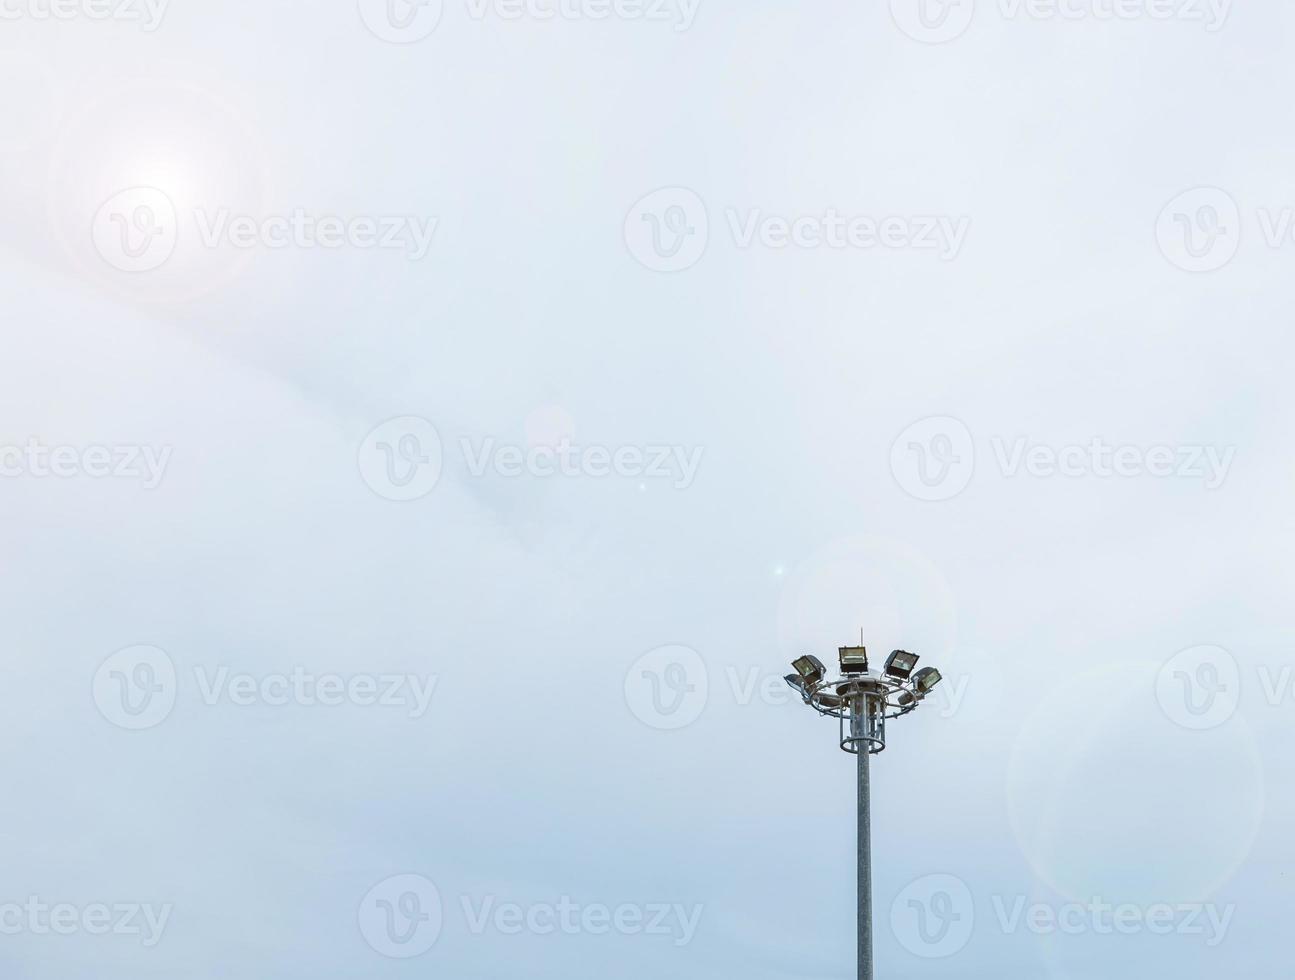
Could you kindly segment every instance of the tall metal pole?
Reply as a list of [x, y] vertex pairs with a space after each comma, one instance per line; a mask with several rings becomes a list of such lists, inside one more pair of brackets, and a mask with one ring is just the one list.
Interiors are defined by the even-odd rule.
[[[870, 980], [874, 979], [872, 920], [870, 788], [870, 761], [869, 742], [857, 743], [858, 775], [858, 980]], [[861, 698], [856, 704], [856, 711], [866, 708], [866, 699]]]
[[831, 678], [821, 660], [809, 653], [793, 661], [794, 673], [784, 678], [806, 703], [821, 715], [838, 720], [840, 748], [857, 755], [857, 925], [858, 980], [874, 980], [871, 821], [870, 751], [883, 752], [886, 742], [886, 722], [914, 711], [941, 681], [939, 671], [930, 667], [914, 672], [919, 656], [897, 649], [887, 658], [883, 672], [869, 670], [866, 651], [861, 643], [859, 647], [840, 647], [841, 677]]

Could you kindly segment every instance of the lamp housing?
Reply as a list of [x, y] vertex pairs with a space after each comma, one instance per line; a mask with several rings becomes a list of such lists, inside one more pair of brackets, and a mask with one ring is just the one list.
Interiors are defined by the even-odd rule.
[[849, 675], [867, 673], [869, 666], [866, 647], [862, 646], [839, 647], [840, 664], [842, 673]]
[[921, 696], [928, 695], [942, 680], [942, 676], [938, 669], [931, 667], [926, 667], [916, 672], [913, 676], [913, 682], [916, 692]]
[[885, 664], [885, 674], [903, 680], [908, 680], [920, 658], [915, 654], [901, 650], [895, 650], [888, 657]]
[[793, 661], [792, 665], [802, 680], [804, 687], [819, 683], [826, 676], [826, 668], [820, 660], [812, 655], [805, 655]]

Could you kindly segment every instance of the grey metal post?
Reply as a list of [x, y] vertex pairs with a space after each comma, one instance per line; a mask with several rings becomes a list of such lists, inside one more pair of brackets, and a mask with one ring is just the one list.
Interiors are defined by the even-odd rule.
[[920, 657], [904, 650], [893, 650], [881, 671], [870, 670], [862, 641], [859, 647], [840, 647], [841, 676], [831, 677], [823, 663], [810, 653], [796, 659], [792, 665], [795, 672], [784, 679], [818, 715], [838, 721], [840, 748], [857, 755], [857, 928], [858, 980], [874, 980], [874, 923], [872, 887], [870, 755], [872, 748], [879, 753], [886, 747], [886, 722], [913, 712], [941, 681], [940, 672], [934, 668], [915, 669]]
[[[870, 786], [870, 755], [868, 741], [858, 744], [858, 980], [874, 980], [872, 919]], [[860, 699], [855, 710], [866, 709], [866, 699]]]

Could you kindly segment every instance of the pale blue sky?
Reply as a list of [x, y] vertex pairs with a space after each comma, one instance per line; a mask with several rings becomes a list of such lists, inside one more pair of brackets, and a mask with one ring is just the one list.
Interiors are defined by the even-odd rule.
[[[7, 372], [0, 393], [1, 482], [4, 656], [0, 902], [170, 908], [155, 946], [132, 934], [41, 935], [23, 911], [1, 919], [0, 973], [30, 980], [175, 978], [842, 978], [853, 976], [853, 760], [837, 751], [835, 726], [788, 702], [777, 684], [795, 654], [831, 655], [863, 627], [875, 653], [905, 646], [946, 671], [943, 694], [898, 725], [874, 766], [878, 973], [895, 978], [1284, 977], [1291, 889], [1292, 577], [1289, 273], [1295, 245], [1269, 243], [1295, 199], [1286, 5], [1238, 6], [1217, 32], [1191, 20], [1040, 20], [982, 0], [964, 35], [934, 46], [901, 31], [906, 5], [703, 0], [693, 20], [505, 16], [454, 0], [425, 39], [389, 44], [364, 26], [381, 4], [171, 0], [159, 22], [39, 19], [36, 0], [13, 0], [0, 27], [0, 277]], [[1060, 910], [1095, 901], [1226, 915], [1224, 934], [1030, 930], [1011, 909]], [[406, 874], [432, 882], [443, 906], [434, 945], [406, 960], [373, 949], [371, 888]], [[494, 912], [562, 903], [698, 915], [689, 933], [508, 931]], [[435, 679], [428, 706], [266, 702], [264, 685], [296, 674]], [[905, 915], [932, 875], [966, 885], [970, 931], [956, 952], [927, 957]], [[177, 677], [164, 718], [132, 732], [113, 699], [140, 644], [163, 650]], [[772, 247], [757, 235], [828, 215], [897, 224], [898, 246]], [[417, 500], [385, 499], [385, 452], [400, 473], [404, 417], [424, 419], [440, 439], [439, 481]], [[297, 213], [343, 221], [345, 242], [232, 245], [230, 220], [289, 227]], [[113, 239], [146, 203], [164, 225], [176, 238], [162, 265], [130, 272]], [[573, 475], [534, 473], [524, 453], [561, 442], [631, 453], [606, 477], [586, 455]], [[160, 481], [89, 475], [95, 446], [168, 452]], [[425, 257], [357, 241], [355, 223], [435, 230]], [[1184, 678], [1223, 684], [1225, 713], [1209, 718], [1173, 697]], [[930, 221], [967, 224], [954, 258], [915, 246]], [[23, 452], [28, 443], [77, 451], [69, 476], [41, 475]], [[1110, 476], [1077, 451], [1094, 443], [1131, 450], [1135, 475]], [[954, 463], [950, 483], [921, 483], [918, 451]], [[1048, 475], [1048, 453], [1077, 460], [1079, 475]], [[1228, 460], [1213, 490], [1192, 461]], [[1184, 216], [1215, 245], [1173, 238]], [[644, 249], [685, 228], [685, 251]], [[220, 684], [250, 677], [250, 706]], [[1172, 474], [1156, 476], [1153, 447], [1169, 449]], [[684, 715], [653, 712], [677, 693]]]

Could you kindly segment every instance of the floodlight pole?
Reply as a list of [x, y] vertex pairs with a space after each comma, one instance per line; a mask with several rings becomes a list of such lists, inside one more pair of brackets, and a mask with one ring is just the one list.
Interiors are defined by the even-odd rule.
[[[857, 831], [858, 845], [857, 889], [858, 893], [858, 980], [874, 980], [871, 861], [870, 762], [870, 752], [865, 742], [857, 754], [858, 796]], [[866, 702], [861, 698], [856, 701], [853, 707], [852, 726], [862, 727], [862, 714]]]
[[858, 980], [874, 980], [871, 826], [870, 754], [882, 752], [886, 744], [886, 721], [912, 713], [940, 682], [940, 673], [932, 667], [914, 672], [919, 656], [897, 649], [887, 659], [883, 671], [870, 670], [865, 647], [840, 647], [841, 676], [831, 678], [821, 660], [807, 653], [793, 662], [794, 673], [784, 679], [817, 714], [838, 720], [840, 749], [857, 755], [857, 912]]

